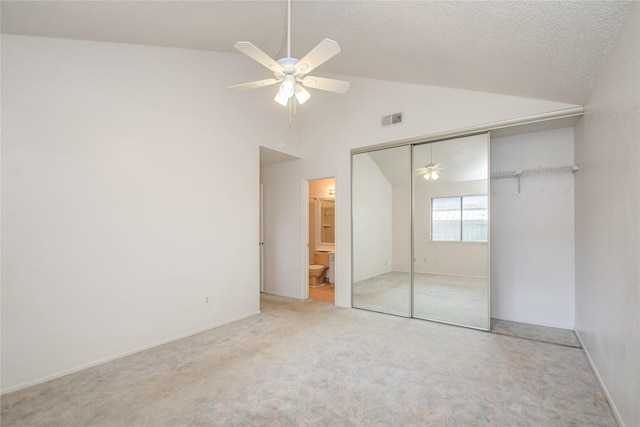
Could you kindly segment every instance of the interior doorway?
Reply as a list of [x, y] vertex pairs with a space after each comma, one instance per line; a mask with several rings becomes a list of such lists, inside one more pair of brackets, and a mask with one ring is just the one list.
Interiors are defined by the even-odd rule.
[[335, 231], [336, 227], [335, 220], [335, 177], [316, 179], [307, 181], [307, 229], [307, 268], [306, 293], [309, 299], [331, 303], [335, 303]]
[[261, 293], [269, 293], [278, 294], [280, 290], [277, 282], [274, 278], [273, 267], [274, 253], [273, 255], [274, 246], [273, 242], [268, 241], [274, 236], [273, 230], [274, 222], [278, 219], [268, 215], [273, 211], [273, 205], [278, 203], [276, 195], [277, 191], [274, 185], [267, 177], [273, 164], [291, 161], [298, 159], [298, 157], [260, 145], [259, 150], [260, 171], [259, 192], [259, 207], [259, 232], [257, 237], [259, 261], [259, 287], [256, 285], [256, 292]]

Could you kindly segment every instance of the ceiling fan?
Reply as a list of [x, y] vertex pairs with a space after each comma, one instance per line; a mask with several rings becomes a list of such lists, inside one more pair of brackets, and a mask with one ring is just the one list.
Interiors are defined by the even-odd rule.
[[430, 163], [424, 167], [418, 168], [417, 167], [416, 172], [418, 175], [422, 175], [424, 179], [428, 181], [432, 180], [434, 181], [438, 179], [443, 168], [442, 168], [440, 163], [434, 164], [432, 160], [432, 151], [433, 145], [431, 144], [429, 145], [430, 151]]
[[291, 17], [291, 0], [288, 0], [287, 57], [275, 60], [251, 43], [247, 41], [238, 41], [234, 47], [270, 70], [274, 73], [274, 77], [267, 79], [232, 86], [228, 88], [236, 92], [273, 85], [281, 83], [274, 100], [284, 106], [289, 105], [289, 100], [295, 96], [295, 100], [301, 105], [312, 96], [304, 87], [338, 93], [344, 93], [349, 89], [350, 83], [346, 81], [311, 76], [307, 74], [337, 54], [341, 51], [339, 44], [335, 41], [327, 38], [323, 40], [300, 60], [291, 57], [290, 49]]

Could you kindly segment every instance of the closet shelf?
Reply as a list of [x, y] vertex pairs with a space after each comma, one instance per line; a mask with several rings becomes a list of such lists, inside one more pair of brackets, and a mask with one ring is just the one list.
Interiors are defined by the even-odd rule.
[[568, 173], [574, 173], [580, 169], [579, 165], [568, 165], [552, 167], [543, 167], [524, 169], [519, 169], [503, 171], [499, 171], [491, 173], [491, 178], [495, 179], [512, 178], [529, 175], [557, 174]]
[[501, 171], [494, 172], [490, 174], [491, 179], [518, 178], [518, 195], [521, 191], [521, 184], [520, 180], [522, 176], [539, 175], [574, 173], [580, 169], [579, 165], [573, 164], [575, 165], [569, 165], [550, 167], [542, 167]]

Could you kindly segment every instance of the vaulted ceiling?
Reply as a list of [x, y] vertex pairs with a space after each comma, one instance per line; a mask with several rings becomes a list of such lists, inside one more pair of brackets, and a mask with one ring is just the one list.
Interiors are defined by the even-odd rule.
[[[340, 74], [488, 92], [577, 104], [585, 103], [612, 43], [631, 6], [631, 1], [294, 1], [292, 5], [292, 56], [300, 58], [325, 37], [338, 41], [343, 51], [321, 67], [318, 72]], [[286, 56], [286, 1], [2, 1], [1, 19], [2, 33], [150, 45], [236, 53], [232, 45], [239, 40], [251, 41], [272, 57]], [[247, 57], [247, 67], [261, 67]], [[265, 69], [265, 78], [271, 76]]]

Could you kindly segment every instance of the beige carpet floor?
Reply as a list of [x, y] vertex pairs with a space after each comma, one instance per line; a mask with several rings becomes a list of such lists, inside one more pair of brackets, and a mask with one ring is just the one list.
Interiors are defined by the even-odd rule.
[[345, 309], [317, 301], [299, 301], [266, 295], [262, 296], [262, 313], [209, 331], [2, 397], [2, 426], [10, 426], [373, 426], [467, 426], [616, 426], [615, 420], [581, 349], [355, 309]]
[[523, 338], [573, 347], [582, 348], [574, 331], [570, 330], [550, 327], [540, 326], [492, 318], [491, 321], [491, 332], [495, 333]]

